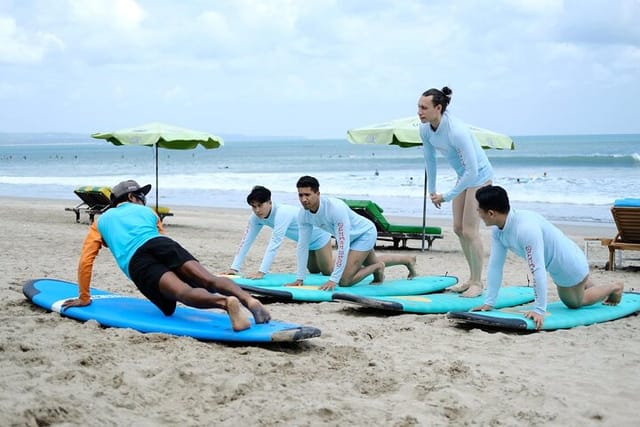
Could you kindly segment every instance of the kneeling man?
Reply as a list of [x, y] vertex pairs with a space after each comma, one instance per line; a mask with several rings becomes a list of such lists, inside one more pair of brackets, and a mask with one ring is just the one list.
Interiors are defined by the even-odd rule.
[[589, 266], [585, 255], [578, 245], [547, 220], [535, 212], [511, 209], [507, 193], [502, 187], [489, 185], [479, 189], [476, 194], [479, 216], [487, 226], [493, 226], [491, 249], [487, 278], [487, 292], [484, 305], [472, 309], [472, 311], [489, 311], [494, 306], [503, 277], [503, 269], [508, 249], [526, 260], [534, 280], [535, 296], [534, 310], [524, 315], [533, 320], [537, 329], [542, 327], [547, 306], [547, 271], [555, 283], [560, 300], [569, 308], [577, 308], [594, 304], [600, 301], [608, 305], [617, 305], [620, 301], [624, 287], [622, 283], [595, 286], [589, 276]]

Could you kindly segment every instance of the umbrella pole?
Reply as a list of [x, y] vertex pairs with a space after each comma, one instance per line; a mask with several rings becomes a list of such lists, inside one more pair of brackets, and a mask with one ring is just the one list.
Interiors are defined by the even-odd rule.
[[426, 215], [427, 193], [427, 172], [425, 168], [424, 174], [424, 178], [423, 201], [423, 206], [422, 225], [423, 229], [422, 236], [422, 249], [423, 253], [425, 251], [426, 229]]
[[155, 179], [156, 177], [155, 186], [155, 195], [156, 213], [158, 213], [159, 203], [158, 181], [158, 152], [159, 150], [157, 142], [155, 145], [155, 158], [156, 162], [155, 167]]

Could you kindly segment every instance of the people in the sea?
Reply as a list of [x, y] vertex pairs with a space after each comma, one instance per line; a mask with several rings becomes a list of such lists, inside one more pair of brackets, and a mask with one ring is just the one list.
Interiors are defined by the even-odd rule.
[[[418, 115], [421, 122], [420, 135], [423, 142], [424, 155], [427, 172], [428, 192], [433, 205], [439, 209], [444, 202], [452, 202], [453, 230], [459, 239], [464, 256], [468, 265], [470, 274], [469, 279], [448, 289], [457, 292], [462, 292], [462, 296], [473, 297], [480, 295], [483, 291], [482, 274], [483, 247], [479, 232], [479, 222], [475, 193], [479, 187], [491, 184], [493, 179], [493, 169], [484, 151], [466, 124], [448, 113], [447, 108], [451, 100], [452, 90], [447, 86], [441, 90], [433, 88], [426, 91], [420, 96], [418, 103]], [[454, 169], [457, 176], [457, 181], [453, 188], [445, 192], [436, 192], [437, 173], [436, 151], [440, 152]]]
[[377, 231], [374, 224], [368, 219], [354, 212], [344, 201], [337, 198], [321, 196], [319, 189], [320, 184], [316, 178], [311, 176], [303, 176], [297, 182], [298, 197], [303, 208], [298, 215], [299, 237], [297, 248], [297, 280], [288, 285], [293, 286], [301, 286], [304, 282], [309, 247], [314, 227], [318, 227], [332, 234], [336, 241], [337, 250], [333, 271], [328, 281], [321, 286], [321, 290], [333, 290], [336, 285], [349, 286], [362, 280], [367, 276], [373, 273], [373, 283], [382, 283], [384, 279], [385, 266], [405, 265], [409, 271], [408, 278], [416, 277], [415, 265], [417, 260], [414, 256], [395, 254], [377, 255], [374, 249], [377, 238]]
[[487, 289], [484, 304], [471, 310], [478, 311], [487, 311], [493, 308], [502, 282], [505, 259], [509, 250], [526, 261], [532, 275], [535, 292], [534, 310], [525, 313], [526, 317], [532, 319], [538, 330], [543, 326], [547, 305], [547, 272], [556, 284], [559, 299], [569, 308], [577, 308], [594, 304], [600, 301], [609, 305], [615, 305], [620, 302], [624, 287], [622, 283], [595, 286], [589, 275], [589, 266], [585, 255], [578, 245], [550, 222], [535, 212], [511, 209], [507, 192], [502, 187], [489, 185], [479, 189], [476, 193], [479, 216], [486, 225], [492, 227], [492, 241], [487, 276]]
[[152, 185], [140, 186], [135, 180], [126, 180], [114, 186], [111, 193], [111, 207], [91, 224], [83, 245], [78, 267], [79, 298], [68, 300], [63, 303], [62, 308], [88, 306], [91, 302], [90, 287], [94, 261], [103, 245], [108, 247], [123, 273], [132, 280], [141, 293], [161, 310], [164, 315], [170, 316], [175, 312], [177, 301], [195, 308], [222, 308], [228, 313], [233, 330], [238, 331], [250, 328], [252, 322], [242, 310], [243, 305], [252, 313], [256, 323], [268, 323], [271, 315], [262, 304], [227, 278], [213, 275], [192, 255], [178, 243], [165, 235], [161, 221], [154, 211], [146, 205], [146, 197]]
[[[269, 272], [270, 268], [283, 241], [287, 238], [297, 242], [299, 234], [298, 227], [298, 215], [301, 209], [299, 206], [273, 203], [271, 199], [271, 191], [263, 186], [255, 186], [248, 195], [246, 199], [252, 210], [245, 233], [230, 268], [219, 274], [239, 274], [246, 256], [258, 235], [264, 226], [272, 228], [271, 238], [264, 254], [259, 270], [244, 274], [245, 278], [258, 279], [263, 278], [265, 274]], [[307, 266], [309, 272], [330, 275], [333, 270], [333, 259], [331, 234], [314, 226], [311, 234]]]

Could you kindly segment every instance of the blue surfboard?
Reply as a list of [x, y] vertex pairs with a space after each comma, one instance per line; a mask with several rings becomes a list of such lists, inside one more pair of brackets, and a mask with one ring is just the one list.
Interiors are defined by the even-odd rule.
[[287, 301], [322, 302], [331, 301], [334, 293], [345, 293], [371, 297], [380, 296], [405, 295], [417, 295], [440, 291], [457, 283], [457, 278], [453, 276], [420, 276], [412, 279], [403, 279], [386, 281], [381, 284], [370, 284], [362, 283], [347, 287], [338, 286], [332, 291], [319, 290], [319, 285], [312, 286], [308, 285], [291, 287], [283, 286], [260, 287], [250, 286], [241, 286], [247, 291], [257, 295], [267, 296]]
[[[549, 330], [566, 329], [619, 319], [640, 311], [640, 293], [627, 292], [623, 294], [621, 301], [617, 306], [611, 306], [600, 303], [576, 309], [570, 309], [560, 301], [548, 304], [547, 311], [543, 325], [542, 330]], [[489, 327], [493, 329], [528, 330], [536, 330], [532, 320], [524, 317], [524, 313], [533, 310], [533, 303], [529, 305], [507, 308], [485, 312], [450, 312], [448, 317], [457, 321], [462, 324]]]
[[173, 316], [166, 316], [147, 299], [111, 293], [100, 289], [91, 288], [92, 303], [85, 307], [71, 307], [62, 312], [61, 308], [63, 301], [78, 297], [78, 284], [65, 281], [45, 278], [28, 281], [23, 286], [23, 293], [34, 304], [46, 309], [60, 313], [67, 317], [82, 321], [94, 320], [107, 327], [129, 328], [145, 333], [164, 333], [181, 336], [188, 336], [201, 340], [248, 343], [289, 342], [320, 336], [321, 332], [318, 328], [273, 320], [266, 324], [256, 324], [251, 317], [251, 328], [240, 332], [233, 331], [228, 315], [223, 312], [178, 306]]
[[[466, 298], [457, 293], [451, 292], [447, 293], [434, 293], [423, 295], [413, 295], [381, 297], [368, 297], [344, 293], [333, 293], [333, 300], [349, 302], [365, 307], [398, 312], [428, 314], [440, 314], [455, 311], [466, 311], [483, 304], [484, 299], [483, 295], [472, 298]], [[496, 303], [496, 308], [515, 306], [534, 301], [534, 291], [532, 287], [519, 286], [501, 287]]]
[[[262, 279], [251, 279], [243, 277], [239, 275], [225, 275], [237, 284], [238, 286], [243, 287], [247, 286], [252, 287], [265, 287], [284, 286], [295, 281], [298, 276], [294, 273], [267, 273]], [[304, 283], [311, 286], [320, 286], [329, 280], [330, 276], [319, 274], [309, 274], [305, 276]], [[362, 280], [359, 284], [370, 284], [373, 280], [373, 275], [369, 275]]]

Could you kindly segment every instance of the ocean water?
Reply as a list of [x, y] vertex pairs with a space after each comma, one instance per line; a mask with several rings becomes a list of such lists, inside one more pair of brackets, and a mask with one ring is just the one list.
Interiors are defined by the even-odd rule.
[[[348, 198], [366, 198], [376, 201], [388, 215], [421, 217], [424, 203], [424, 164], [421, 148], [349, 144], [346, 140], [311, 140], [307, 139], [237, 140], [229, 139], [222, 148], [212, 150], [198, 149], [183, 151], [162, 149], [158, 151], [159, 184], [158, 191], [160, 204], [172, 207], [174, 211], [181, 205], [248, 208], [245, 199], [253, 185], [264, 185], [272, 190], [274, 201], [297, 204], [296, 181], [302, 175], [313, 175], [320, 180], [322, 194]], [[513, 207], [535, 210], [555, 222], [612, 224], [609, 208], [616, 198], [640, 197], [640, 135], [580, 135], [576, 136], [529, 136], [513, 137], [516, 149], [507, 151], [487, 150], [496, 174], [496, 184], [507, 188]], [[81, 185], [113, 185], [122, 180], [132, 178], [143, 184], [155, 182], [155, 149], [148, 147], [118, 146], [80, 134], [0, 134], [0, 196], [66, 199], [71, 207], [79, 202], [72, 190]], [[437, 187], [439, 191], [450, 189], [456, 178], [451, 168], [440, 158]], [[449, 202], [440, 211], [427, 202], [427, 217], [451, 216]], [[149, 204], [155, 203], [155, 190], [151, 190]]]

